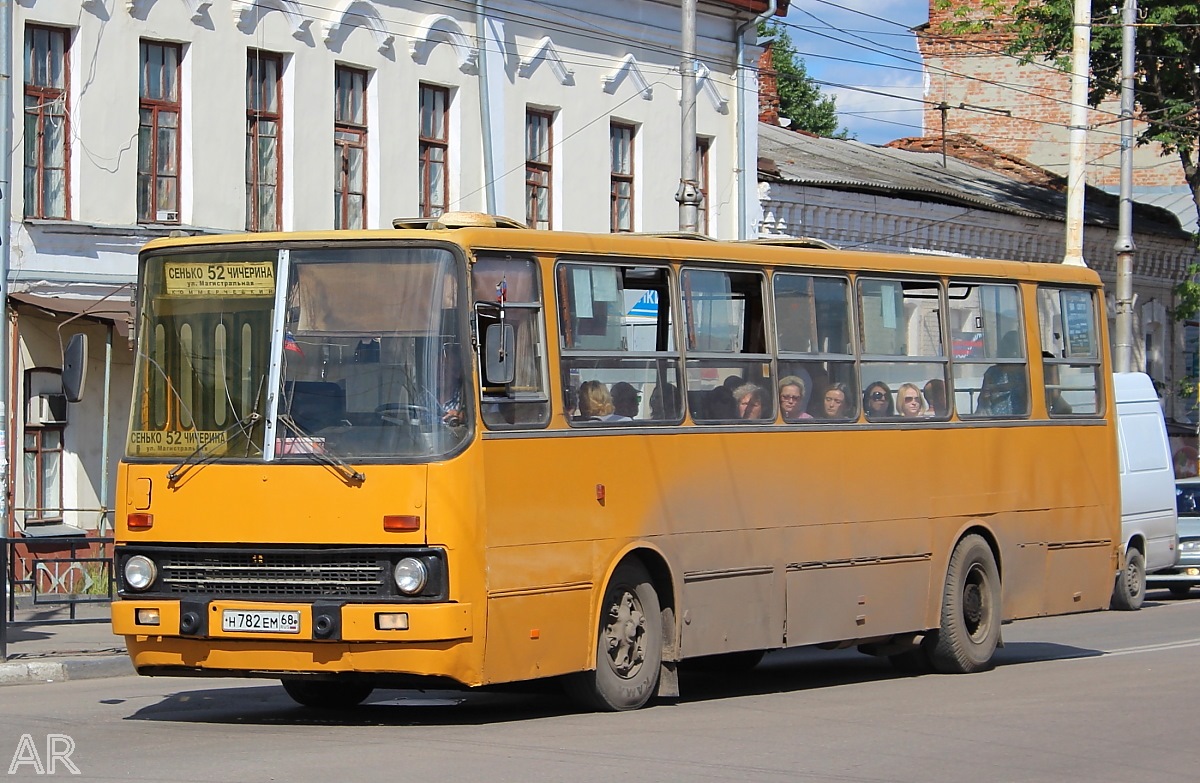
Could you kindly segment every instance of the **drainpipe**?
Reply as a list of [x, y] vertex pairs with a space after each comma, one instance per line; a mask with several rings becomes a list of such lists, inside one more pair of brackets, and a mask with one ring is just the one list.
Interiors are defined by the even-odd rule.
[[487, 67], [489, 38], [485, 26], [485, 0], [476, 0], [475, 5], [476, 26], [479, 48], [479, 78], [480, 110], [482, 130], [482, 145], [485, 186], [486, 210], [488, 214], [495, 215], [497, 206], [492, 133], [492, 117], [490, 101], [490, 84]]
[[[757, 148], [750, 150], [750, 119], [747, 108], [748, 84], [748, 69], [743, 62], [745, 55], [744, 35], [751, 28], [757, 30], [758, 25], [772, 17], [777, 9], [777, 0], [769, 0], [767, 9], [761, 15], [737, 27], [734, 34], [736, 51], [735, 64], [737, 71], [737, 159], [738, 181], [738, 239], [748, 239], [757, 233], [755, 227], [750, 225], [751, 213], [749, 206], [750, 193], [757, 194]], [[757, 104], [754, 108], [753, 122], [757, 122]]]

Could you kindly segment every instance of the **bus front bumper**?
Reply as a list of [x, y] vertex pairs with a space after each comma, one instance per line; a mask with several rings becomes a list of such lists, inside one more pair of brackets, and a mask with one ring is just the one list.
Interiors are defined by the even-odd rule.
[[131, 637], [139, 636], [201, 640], [243, 640], [261, 642], [364, 642], [423, 643], [465, 640], [473, 636], [471, 605], [459, 603], [420, 604], [371, 604], [336, 602], [297, 603], [218, 600], [143, 599], [114, 601], [112, 605], [112, 627], [115, 634]]

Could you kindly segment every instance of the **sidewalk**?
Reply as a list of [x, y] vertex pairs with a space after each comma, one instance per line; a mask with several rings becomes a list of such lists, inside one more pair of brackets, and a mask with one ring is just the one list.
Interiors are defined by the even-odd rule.
[[7, 660], [0, 662], [0, 686], [130, 675], [135, 672], [126, 653], [123, 638], [113, 634], [108, 620], [109, 608], [107, 603], [77, 605], [76, 617], [87, 622], [60, 624], [48, 621], [69, 618], [67, 609], [54, 607], [17, 608], [15, 621], [32, 624], [7, 625]]

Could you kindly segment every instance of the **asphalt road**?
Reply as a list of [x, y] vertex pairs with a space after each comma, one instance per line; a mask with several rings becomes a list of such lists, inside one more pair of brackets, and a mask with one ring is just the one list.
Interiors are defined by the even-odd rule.
[[[1025, 621], [1006, 626], [996, 670], [971, 676], [899, 676], [885, 662], [848, 651], [793, 650], [771, 654], [756, 670], [739, 676], [685, 675], [682, 701], [624, 714], [579, 714], [551, 687], [521, 693], [377, 692], [366, 705], [350, 713], [320, 714], [297, 707], [269, 681], [117, 678], [5, 687], [0, 695], [0, 773], [11, 779], [46, 779], [50, 772], [47, 734], [69, 737], [50, 740], [81, 772], [75, 777], [60, 758], [53, 775], [100, 781], [378, 781], [632, 781], [853, 781], [857, 783], [1032, 781], [1150, 781], [1195, 776], [1197, 664], [1200, 659], [1200, 599], [1180, 600], [1155, 592], [1140, 613], [1105, 612]], [[37, 775], [31, 746], [47, 774]]]

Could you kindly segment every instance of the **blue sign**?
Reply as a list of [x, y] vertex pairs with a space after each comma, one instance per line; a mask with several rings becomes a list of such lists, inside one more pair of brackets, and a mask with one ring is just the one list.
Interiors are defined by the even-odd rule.
[[658, 314], [658, 291], [646, 291], [628, 312], [628, 316], [638, 317], [657, 318]]

